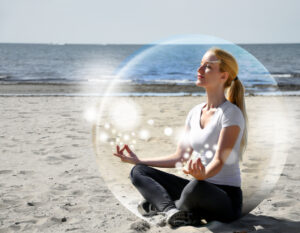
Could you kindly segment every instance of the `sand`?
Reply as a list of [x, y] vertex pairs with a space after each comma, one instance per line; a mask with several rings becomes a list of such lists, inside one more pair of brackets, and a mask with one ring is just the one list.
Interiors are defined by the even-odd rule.
[[[159, 227], [141, 219], [125, 207], [114, 195], [114, 185], [123, 184], [123, 191], [127, 189], [128, 172], [133, 165], [120, 163], [116, 157], [110, 156], [111, 146], [106, 144], [99, 148], [105, 152], [97, 156], [93, 148], [92, 137], [93, 124], [84, 118], [84, 113], [87, 108], [102, 101], [101, 97], [54, 97], [40, 96], [38, 97], [0, 97], [1, 112], [2, 112], [0, 132], [1, 141], [0, 172], [0, 232], [192, 232], [299, 232], [300, 224], [299, 197], [300, 185], [299, 158], [300, 102], [300, 97], [247, 97], [246, 101], [250, 122], [257, 122], [250, 127], [248, 155], [269, 155], [275, 151], [280, 155], [287, 155], [281, 175], [272, 192], [252, 211], [240, 219], [230, 224], [215, 222], [206, 227], [181, 227], [174, 230], [167, 226]], [[180, 128], [190, 108], [204, 99], [199, 97], [186, 96], [188, 97], [129, 97], [146, 110], [142, 116], [143, 123], [150, 118], [155, 120], [153, 128], [156, 136], [147, 141], [137, 143], [136, 151], [140, 156], [163, 155], [174, 153], [176, 143], [162, 133], [165, 127]], [[244, 174], [249, 173], [248, 180], [255, 179], [254, 173], [261, 171], [255, 165], [247, 163], [243, 170]], [[113, 163], [119, 173], [109, 179], [110, 169], [105, 170], [101, 167]], [[123, 201], [136, 200], [137, 193], [131, 185], [131, 193], [126, 193]], [[270, 138], [259, 137], [258, 131], [264, 131], [268, 137], [274, 137], [277, 141], [272, 144]], [[254, 191], [249, 188], [248, 196]], [[250, 135], [258, 135], [254, 138]]]

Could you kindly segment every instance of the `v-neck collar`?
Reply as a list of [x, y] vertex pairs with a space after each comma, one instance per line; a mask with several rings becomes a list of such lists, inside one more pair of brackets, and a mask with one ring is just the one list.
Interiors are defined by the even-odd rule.
[[203, 107], [208, 103], [203, 103], [200, 108], [200, 114], [197, 115], [200, 115], [198, 122], [198, 127], [199, 125], [200, 130], [205, 130], [211, 123], [213, 121], [217, 114], [216, 114], [220, 107], [226, 103], [227, 102], [229, 101], [227, 100], [225, 100], [222, 104], [218, 106], [216, 111], [215, 112], [211, 117], [209, 121], [203, 129], [200, 124], [202, 115], [202, 111]]

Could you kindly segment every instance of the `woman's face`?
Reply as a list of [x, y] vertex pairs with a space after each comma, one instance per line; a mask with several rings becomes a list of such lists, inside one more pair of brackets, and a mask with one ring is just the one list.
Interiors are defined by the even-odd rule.
[[202, 59], [200, 66], [198, 69], [198, 72], [196, 86], [200, 86], [206, 88], [215, 88], [221, 85], [223, 86], [226, 80], [222, 79], [223, 76], [224, 78], [224, 72], [220, 72], [219, 69], [219, 62], [217, 57], [212, 53], [208, 51], [209, 52], [206, 52]]

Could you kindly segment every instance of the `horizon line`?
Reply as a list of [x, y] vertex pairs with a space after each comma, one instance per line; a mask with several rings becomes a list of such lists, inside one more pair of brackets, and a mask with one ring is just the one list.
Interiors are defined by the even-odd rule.
[[[0, 44], [22, 44], [41, 45], [156, 45], [160, 43], [66, 43], [48, 42], [0, 42]], [[300, 44], [300, 42], [287, 42], [289, 43], [283, 42], [276, 42], [264, 43], [258, 42], [260, 43], [233, 43], [231, 44], [244, 45], [242, 44], [249, 45], [256, 45], [279, 44]], [[179, 45], [197, 45], [195, 44], [180, 44], [179, 42]], [[212, 43], [215, 44], [219, 44], [217, 43]], [[168, 44], [164, 44], [162, 45], [166, 45]], [[228, 43], [223, 43], [226, 44]]]

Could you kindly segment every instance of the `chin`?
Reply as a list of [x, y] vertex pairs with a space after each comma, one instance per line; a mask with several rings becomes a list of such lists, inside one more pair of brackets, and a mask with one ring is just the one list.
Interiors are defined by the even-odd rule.
[[200, 87], [204, 87], [203, 83], [202, 83], [197, 80], [195, 84], [196, 86]]

